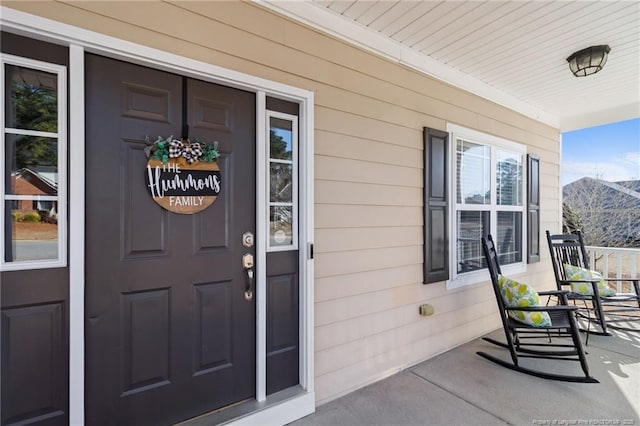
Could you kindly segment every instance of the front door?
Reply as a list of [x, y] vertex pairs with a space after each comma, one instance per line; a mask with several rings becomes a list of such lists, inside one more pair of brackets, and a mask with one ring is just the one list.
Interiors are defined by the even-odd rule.
[[[255, 247], [243, 247], [242, 237], [245, 232], [255, 233], [255, 94], [93, 55], [86, 55], [86, 62], [86, 397], [86, 422], [92, 424], [170, 424], [255, 396], [255, 298], [245, 297], [249, 275], [241, 262], [245, 253], [255, 254]], [[188, 129], [190, 140], [199, 139], [205, 143], [219, 142], [221, 190], [212, 206], [196, 214], [178, 214], [164, 209], [153, 200], [145, 183], [146, 141], [172, 135], [178, 138]]]

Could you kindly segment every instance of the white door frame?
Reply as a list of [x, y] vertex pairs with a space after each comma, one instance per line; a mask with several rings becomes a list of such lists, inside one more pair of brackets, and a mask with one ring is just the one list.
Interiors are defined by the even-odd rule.
[[[266, 271], [263, 262], [258, 263], [256, 290], [258, 297], [256, 323], [256, 397], [258, 401], [267, 401], [266, 407], [235, 420], [236, 424], [287, 423], [315, 411], [314, 379], [313, 286], [313, 262], [311, 255], [314, 222], [313, 209], [313, 162], [314, 96], [312, 92], [227, 69], [26, 13], [0, 6], [0, 24], [4, 30], [28, 37], [68, 46], [70, 55], [69, 116], [69, 202], [70, 206], [69, 265], [70, 282], [69, 305], [70, 316], [69, 321], [69, 420], [72, 425], [84, 425], [84, 357], [85, 219], [84, 215], [85, 195], [84, 54], [89, 52], [232, 87], [238, 88], [256, 93], [257, 128], [256, 133], [257, 152], [256, 164], [257, 188], [264, 188], [266, 144], [266, 95], [298, 103], [300, 107], [299, 183], [300, 323], [300, 385], [303, 391], [270, 406], [266, 393]], [[257, 218], [265, 217], [266, 195], [257, 190]], [[257, 241], [258, 260], [265, 259], [266, 242]]]

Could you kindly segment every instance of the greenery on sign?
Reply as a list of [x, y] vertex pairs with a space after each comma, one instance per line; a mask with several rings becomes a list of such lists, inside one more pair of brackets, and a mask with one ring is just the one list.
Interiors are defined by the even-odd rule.
[[163, 140], [160, 136], [158, 139], [151, 147], [151, 158], [155, 160], [161, 161], [164, 165], [168, 162], [169, 156], [169, 146], [174, 136], [171, 136]]
[[[218, 141], [215, 141], [211, 144], [206, 144], [195, 137], [194, 141], [186, 140], [188, 141], [174, 139], [172, 135], [166, 138], [159, 137], [153, 144], [145, 149], [148, 157], [166, 164], [170, 158], [177, 158], [181, 155], [172, 155], [170, 151], [170, 147], [179, 145], [185, 147], [193, 147], [197, 146], [199, 149], [196, 155], [198, 161], [209, 162], [215, 161], [220, 155], [218, 149]], [[194, 155], [192, 150], [191, 155]]]
[[201, 144], [203, 153], [200, 157], [200, 161], [208, 162], [212, 162], [216, 160], [219, 156], [218, 147], [218, 141], [215, 141], [211, 144], [205, 144], [201, 142], [196, 138], [195, 141]]

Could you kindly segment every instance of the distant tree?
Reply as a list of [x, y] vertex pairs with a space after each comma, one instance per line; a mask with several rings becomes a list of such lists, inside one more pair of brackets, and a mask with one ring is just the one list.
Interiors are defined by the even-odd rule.
[[522, 202], [522, 164], [514, 159], [510, 158], [506, 160], [499, 162], [497, 168], [497, 174], [498, 184], [496, 189], [498, 202], [503, 205], [517, 205]]
[[563, 224], [569, 229], [580, 229], [584, 236], [586, 245], [609, 247], [640, 247], [640, 193], [629, 189], [624, 185], [599, 179], [584, 178], [563, 187]]
[[273, 158], [291, 160], [292, 158], [292, 151], [287, 147], [287, 143], [282, 136], [278, 135], [274, 130], [270, 130], [270, 157]]
[[[271, 201], [292, 202], [292, 166], [288, 164], [273, 162], [270, 165], [270, 183]], [[287, 142], [279, 135], [274, 131], [270, 129], [270, 155], [271, 159], [292, 160], [292, 151], [287, 146]]]
[[[13, 80], [11, 86], [12, 96], [11, 100], [12, 106], [7, 122], [7, 127], [53, 133], [57, 133], [57, 94], [55, 89], [37, 86], [30, 84]], [[42, 137], [22, 136], [15, 140], [15, 153], [16, 165], [18, 169], [28, 166], [57, 165], [57, 144], [54, 139]]]
[[584, 226], [580, 217], [578, 213], [573, 210], [570, 205], [563, 201], [562, 207], [563, 227], [563, 233], [574, 233], [577, 231], [582, 231]]

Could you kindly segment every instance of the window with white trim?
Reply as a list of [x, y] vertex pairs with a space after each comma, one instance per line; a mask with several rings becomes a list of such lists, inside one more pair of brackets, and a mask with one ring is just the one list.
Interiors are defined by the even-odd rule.
[[268, 134], [266, 139], [269, 141], [267, 179], [269, 197], [268, 202], [269, 219], [267, 249], [271, 251], [295, 250], [298, 246], [298, 141], [298, 116], [272, 111], [267, 111]]
[[0, 246], [1, 270], [49, 268], [66, 266], [66, 113], [67, 109], [66, 70], [64, 66], [3, 54], [1, 60], [2, 97], [5, 108], [1, 115], [2, 139], [0, 150], [0, 162], [2, 170], [0, 177], [1, 196], [0, 211], [0, 226], [4, 240]]
[[501, 265], [506, 271], [516, 272], [525, 268], [526, 226], [525, 180], [524, 163], [527, 148], [523, 145], [460, 127], [449, 125], [452, 136], [452, 189], [453, 209], [451, 221], [453, 238], [450, 239], [451, 267], [451, 277], [450, 286], [454, 287], [486, 280], [486, 264], [481, 246], [481, 237], [491, 234], [496, 242]]

